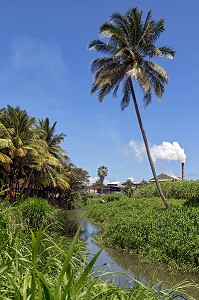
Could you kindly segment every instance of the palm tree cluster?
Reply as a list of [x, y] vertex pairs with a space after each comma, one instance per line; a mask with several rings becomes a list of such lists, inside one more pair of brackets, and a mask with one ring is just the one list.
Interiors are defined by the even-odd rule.
[[152, 19], [152, 14], [150, 10], [144, 20], [143, 15], [136, 7], [124, 14], [116, 13], [112, 14], [110, 21], [103, 24], [100, 28], [100, 36], [106, 40], [96, 39], [90, 42], [88, 48], [104, 54], [105, 55], [93, 60], [91, 64], [91, 70], [94, 75], [94, 81], [91, 92], [93, 93], [98, 92], [98, 98], [100, 102], [112, 91], [114, 97], [117, 97], [118, 88], [122, 87], [121, 108], [123, 110], [128, 106], [132, 98], [145, 146], [151, 169], [157, 185], [157, 187], [166, 207], [170, 207], [164, 196], [157, 178], [146, 135], [140, 113], [135, 93], [135, 83], [137, 83], [143, 92], [143, 97], [145, 108], [151, 103], [153, 91], [159, 99], [163, 96], [165, 86], [168, 81], [168, 75], [162, 67], [152, 60], [156, 61], [158, 57], [174, 58], [175, 51], [167, 46], [158, 47], [155, 43], [165, 29], [163, 18], [157, 21]]
[[[33, 195], [38, 195], [44, 197], [62, 197], [70, 187], [69, 185], [71, 170], [71, 164], [66, 152], [60, 145], [66, 135], [62, 133], [58, 134], [56, 132], [56, 122], [51, 126], [48, 118], [36, 120], [34, 117], [30, 117], [25, 110], [22, 110], [18, 107], [14, 108], [8, 105], [7, 107], [0, 110], [0, 185], [2, 189], [7, 189], [11, 196], [15, 194], [28, 196]], [[70, 173], [69, 170], [69, 163], [70, 165]]]

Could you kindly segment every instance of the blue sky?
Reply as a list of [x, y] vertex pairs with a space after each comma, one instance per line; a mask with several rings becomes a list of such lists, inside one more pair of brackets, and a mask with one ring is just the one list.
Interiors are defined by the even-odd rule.
[[[132, 103], [125, 111], [121, 112], [118, 99], [112, 99], [111, 95], [105, 98], [104, 103], [99, 103], [96, 96], [91, 96], [92, 75], [89, 69], [89, 64], [98, 54], [93, 51], [87, 51], [87, 45], [93, 39], [98, 38], [98, 30], [100, 25], [109, 19], [111, 13], [118, 11], [124, 13], [135, 6], [143, 10], [145, 14], [152, 8], [154, 19], [164, 18], [166, 29], [156, 45], [169, 45], [177, 51], [174, 60], [161, 59], [157, 62], [164, 67], [169, 75], [169, 82], [161, 102], [154, 97], [151, 105], [145, 110], [142, 105], [142, 95], [137, 88], [136, 92], [140, 105], [140, 109], [150, 145], [160, 145], [163, 141], [179, 143], [186, 153], [185, 174], [187, 179], [199, 179], [199, 139], [198, 135], [199, 121], [198, 113], [199, 109], [199, 61], [198, 57], [199, 39], [199, 20], [198, 16], [199, 2], [195, 0], [186, 1], [174, 0], [160, 1], [156, 0], [138, 1], [122, 0], [79, 1], [66, 0], [4, 1], [0, 0], [0, 107], [4, 107], [8, 104], [26, 109], [30, 115], [39, 118], [49, 117], [51, 122], [58, 121], [57, 131], [66, 133], [67, 137], [63, 145], [71, 159], [76, 165], [87, 170], [92, 178], [97, 176], [97, 168], [101, 165], [105, 165], [109, 168], [108, 180], [125, 180], [131, 176], [137, 181], [143, 179], [147, 180], [152, 177], [147, 158], [138, 159], [129, 145], [130, 140], [141, 146], [142, 139]], [[155, 164], [158, 173], [165, 172], [181, 176], [181, 166], [177, 161], [157, 160]]]

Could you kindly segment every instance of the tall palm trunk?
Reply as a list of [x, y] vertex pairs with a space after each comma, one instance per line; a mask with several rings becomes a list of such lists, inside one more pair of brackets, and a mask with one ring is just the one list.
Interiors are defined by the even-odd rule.
[[170, 206], [168, 202], [163, 193], [162, 189], [158, 180], [157, 177], [153, 161], [151, 155], [146, 135], [142, 121], [140, 114], [139, 109], [136, 98], [133, 86], [132, 80], [130, 80], [130, 87], [133, 100], [136, 113], [138, 121], [142, 135], [146, 150], [149, 162], [154, 178], [157, 188], [162, 199], [166, 207], [167, 208], [171, 207]]
[[103, 185], [104, 179], [106, 177], [100, 176], [100, 185]]

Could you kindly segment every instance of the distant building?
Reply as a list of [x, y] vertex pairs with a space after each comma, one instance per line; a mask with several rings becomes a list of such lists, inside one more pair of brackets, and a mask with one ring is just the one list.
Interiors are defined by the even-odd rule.
[[123, 187], [123, 182], [116, 181], [114, 182], [110, 182], [105, 186], [110, 187], [117, 187], [122, 189]]
[[124, 188], [124, 185], [123, 187], [122, 182], [111, 182], [109, 183], [105, 186], [99, 187], [101, 186], [90, 186], [88, 189], [90, 193], [99, 194], [103, 194], [118, 193], [123, 192]]
[[[161, 173], [161, 174], [157, 176], [158, 181], [160, 182], [175, 181], [180, 180], [182, 179], [174, 175], [168, 175], [164, 173]], [[152, 178], [147, 182], [155, 182], [155, 180], [156, 179]]]

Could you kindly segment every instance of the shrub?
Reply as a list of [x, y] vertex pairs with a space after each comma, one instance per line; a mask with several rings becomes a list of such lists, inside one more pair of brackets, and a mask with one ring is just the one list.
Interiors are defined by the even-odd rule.
[[102, 195], [102, 199], [105, 201], [103, 202], [111, 202], [120, 200], [124, 198], [126, 198], [126, 196], [119, 193], [110, 193], [112, 194], [107, 194], [103, 196]]
[[41, 198], [35, 198], [29, 198], [27, 199], [23, 202], [19, 204], [17, 208], [21, 217], [21, 221], [25, 226], [26, 227], [31, 228], [38, 229], [41, 225], [45, 227], [45, 226], [52, 225], [55, 219], [55, 213], [56, 209], [50, 205], [49, 205], [47, 201]]

